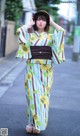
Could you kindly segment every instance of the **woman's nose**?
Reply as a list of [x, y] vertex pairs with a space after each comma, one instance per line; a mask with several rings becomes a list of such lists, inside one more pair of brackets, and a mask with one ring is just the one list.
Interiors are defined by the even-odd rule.
[[42, 23], [42, 19], [41, 18], [40, 23]]

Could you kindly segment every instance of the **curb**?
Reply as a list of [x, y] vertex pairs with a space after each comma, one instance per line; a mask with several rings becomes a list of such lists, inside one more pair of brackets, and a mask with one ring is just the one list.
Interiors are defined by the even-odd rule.
[[16, 63], [11, 67], [1, 76], [0, 77], [0, 81], [8, 74], [18, 65], [21, 61]]
[[1, 57], [0, 60], [1, 61], [5, 59], [4, 57]]

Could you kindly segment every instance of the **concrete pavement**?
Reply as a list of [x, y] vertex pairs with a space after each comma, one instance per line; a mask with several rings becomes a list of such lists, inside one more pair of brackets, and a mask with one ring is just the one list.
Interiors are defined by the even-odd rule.
[[[71, 59], [72, 48], [68, 47], [66, 47], [65, 50], [66, 58], [66, 62], [59, 65], [55, 65], [54, 68], [54, 83], [51, 92], [50, 106], [49, 117], [49, 121], [48, 125], [47, 130], [42, 132], [40, 135], [41, 136], [80, 136], [80, 60], [77, 62], [73, 62]], [[24, 87], [24, 81], [25, 65], [21, 70], [18, 75], [16, 74], [16, 76], [12, 86], [10, 86], [6, 92], [1, 96], [0, 101], [0, 128], [4, 128], [7, 127], [9, 131], [9, 136], [28, 136], [30, 135], [25, 132], [25, 126], [27, 122], [26, 117], [25, 111], [26, 105], [25, 106], [26, 101]], [[19, 70], [20, 66], [21, 65], [17, 65], [16, 69], [15, 69], [15, 73], [17, 73], [16, 71]]]
[[9, 73], [20, 63], [21, 63], [21, 60], [17, 60], [19, 59], [15, 58], [16, 52], [13, 52], [13, 53], [9, 55], [6, 57], [4, 57], [0, 58], [0, 81]]
[[4, 94], [8, 89], [11, 85], [12, 86], [16, 78], [19, 74], [25, 67], [25, 62], [26, 61], [15, 58], [15, 56], [16, 52], [12, 52], [14, 53], [6, 57], [0, 59], [0, 96], [1, 98], [3, 94], [4, 96]]

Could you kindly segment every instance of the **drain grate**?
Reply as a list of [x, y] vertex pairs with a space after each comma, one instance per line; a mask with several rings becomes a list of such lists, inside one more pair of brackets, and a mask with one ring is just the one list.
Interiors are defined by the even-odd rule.
[[0, 83], [0, 86], [9, 86], [11, 84], [9, 83]]

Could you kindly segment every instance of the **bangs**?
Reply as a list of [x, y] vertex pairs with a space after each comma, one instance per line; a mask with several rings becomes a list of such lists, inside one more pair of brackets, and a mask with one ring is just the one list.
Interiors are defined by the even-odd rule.
[[42, 15], [38, 15], [40, 16], [37, 16], [37, 20], [42, 20], [47, 22], [47, 20], [46, 16]]

